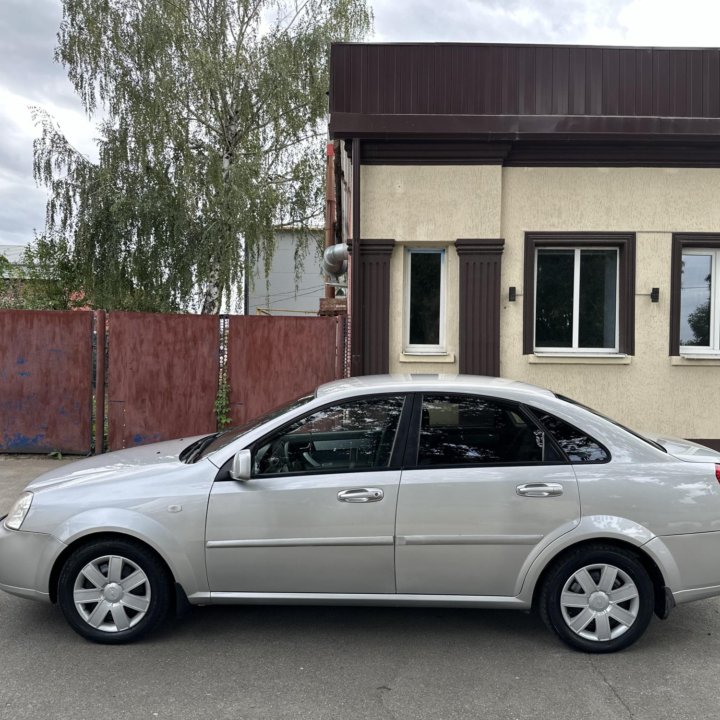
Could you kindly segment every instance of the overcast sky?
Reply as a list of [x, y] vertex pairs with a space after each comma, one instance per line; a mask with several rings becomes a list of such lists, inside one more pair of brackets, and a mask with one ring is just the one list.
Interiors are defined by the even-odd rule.
[[[502, 0], [369, 0], [375, 11], [375, 41], [439, 41], [553, 43], [672, 46], [718, 46], [720, 42], [720, 4], [719, 0]], [[40, 106], [50, 111], [73, 144], [87, 154], [94, 156], [94, 125], [84, 115], [61, 66], [52, 61], [57, 29], [61, 19], [61, 0], [0, 0], [0, 244], [27, 244], [44, 225], [45, 190], [36, 188], [32, 176], [32, 142], [38, 133], [31, 120], [29, 106]]]

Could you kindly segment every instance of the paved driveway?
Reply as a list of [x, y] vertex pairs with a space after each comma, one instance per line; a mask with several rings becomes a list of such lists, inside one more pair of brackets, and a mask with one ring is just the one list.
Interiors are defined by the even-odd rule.
[[[433, 609], [232, 607], [199, 608], [167, 630], [133, 646], [106, 647], [90, 644], [69, 630], [56, 608], [0, 594], [0, 719], [75, 720], [158, 718], [340, 720], [391, 718], [401, 720], [468, 718], [473, 720], [623, 718], [655, 720], [714, 717], [719, 704], [720, 600], [704, 601], [676, 609], [666, 623], [654, 620], [644, 638], [626, 652], [611, 656], [587, 656], [567, 650], [546, 631], [536, 616], [513, 612]], [[57, 462], [44, 459], [22, 460], [0, 456], [0, 515], [27, 480]]]

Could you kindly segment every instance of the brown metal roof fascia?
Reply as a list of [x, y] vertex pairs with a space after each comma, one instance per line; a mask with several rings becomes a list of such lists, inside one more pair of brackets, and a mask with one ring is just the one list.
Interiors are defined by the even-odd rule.
[[346, 113], [336, 112], [331, 115], [329, 127], [331, 137], [381, 138], [398, 137], [409, 138], [418, 137], [449, 138], [464, 136], [487, 140], [516, 140], [522, 137], [548, 138], [561, 135], [573, 138], [596, 139], [599, 135], [621, 139], [660, 138], [667, 137], [717, 141], [720, 134], [720, 118], [633, 116], [522, 115], [382, 114]]
[[556, 142], [528, 141], [524, 140], [514, 143], [503, 164], [509, 167], [599, 167], [720, 167], [720, 136], [712, 141], [689, 139], [685, 142], [675, 142], [663, 137], [652, 140], [622, 141], [609, 140], [586, 143], [577, 139], [572, 142]]
[[669, 352], [670, 356], [680, 356], [680, 321], [681, 299], [682, 262], [682, 253], [684, 248], [694, 248], [699, 249], [703, 248], [720, 249], [720, 234], [704, 233], [677, 233], [672, 235], [671, 268], [670, 315], [670, 335]]
[[501, 292], [501, 263], [504, 239], [459, 239], [454, 243], [459, 257], [459, 285], [460, 301], [459, 324], [459, 371], [463, 373], [496, 376], [500, 375], [500, 314]]
[[363, 143], [363, 164], [394, 165], [406, 165], [421, 164], [425, 165], [444, 164], [498, 165], [504, 163], [512, 147], [511, 143], [464, 140], [442, 140], [434, 141], [412, 140], [394, 140], [388, 141], [370, 140]]
[[525, 138], [515, 142], [486, 142], [469, 139], [364, 140], [362, 163], [366, 165], [486, 165], [501, 164], [505, 166], [526, 167], [538, 166], [549, 167], [720, 167], [720, 138], [714, 138], [712, 142], [689, 140], [685, 142], [676, 142], [665, 137], [650, 140], [620, 141], [595, 137], [593, 142], [560, 140], [557, 136], [549, 140], [529, 140]]
[[549, 115], [720, 118], [720, 48], [647, 48], [496, 44], [334, 44], [331, 51], [330, 113], [358, 113], [366, 115], [439, 115], [536, 116]]

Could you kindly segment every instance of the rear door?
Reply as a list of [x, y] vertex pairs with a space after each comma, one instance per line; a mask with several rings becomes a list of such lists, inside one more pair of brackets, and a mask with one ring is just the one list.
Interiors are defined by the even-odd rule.
[[580, 517], [578, 490], [574, 470], [557, 447], [517, 404], [479, 396], [427, 392], [417, 398], [414, 420], [417, 441], [409, 450], [401, 480], [396, 527], [397, 593], [480, 595], [512, 597], [519, 592], [521, 569], [536, 545], [571, 530]]

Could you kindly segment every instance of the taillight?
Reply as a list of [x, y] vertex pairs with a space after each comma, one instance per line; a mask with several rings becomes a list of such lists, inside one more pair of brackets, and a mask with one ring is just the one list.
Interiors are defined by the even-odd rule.
[[716, 478], [720, 484], [720, 464], [716, 464], [715, 467], [715, 472]]

